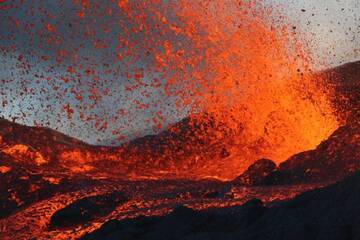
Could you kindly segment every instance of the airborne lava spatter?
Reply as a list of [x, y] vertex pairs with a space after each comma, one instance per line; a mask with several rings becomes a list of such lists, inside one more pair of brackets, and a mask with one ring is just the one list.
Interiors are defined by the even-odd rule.
[[[311, 75], [312, 62], [308, 51], [301, 41], [291, 30], [286, 20], [276, 21], [271, 17], [272, 11], [259, 2], [217, 1], [197, 1], [190, 4], [187, 0], [174, 3], [160, 5], [167, 10], [155, 13], [157, 26], [162, 34], [159, 36], [150, 30], [145, 38], [147, 42], [154, 42], [161, 48], [154, 52], [155, 68], [150, 71], [161, 74], [165, 87], [165, 92], [168, 96], [176, 98], [178, 109], [189, 108], [191, 114], [188, 133], [181, 137], [187, 143], [180, 149], [184, 154], [178, 153], [179, 142], [169, 143], [169, 151], [162, 151], [166, 156], [156, 156], [165, 160], [173, 159], [175, 166], [173, 170], [180, 171], [185, 161], [187, 165], [183, 174], [190, 168], [200, 176], [210, 176], [224, 178], [232, 178], [258, 158], [268, 157], [279, 163], [294, 153], [313, 148], [335, 130], [338, 125], [338, 120], [334, 115], [329, 99], [332, 90], [321, 77]], [[137, 16], [139, 9], [137, 4], [129, 5], [126, 12], [131, 16]], [[226, 156], [218, 157], [218, 151], [226, 151]], [[152, 3], [147, 3], [145, 10], [153, 9]], [[141, 27], [147, 30], [146, 22], [141, 22]], [[209, 146], [199, 149], [200, 142]], [[164, 38], [173, 35], [176, 37]]]
[[[359, 80], [360, 62], [350, 63], [324, 72], [311, 72], [315, 64], [298, 27], [293, 27], [280, 10], [273, 9], [264, 1], [157, 0], [141, 1], [136, 0], [6, 1], [0, 1], [0, 29], [7, 29], [0, 33], [0, 60], [11, 66], [0, 74], [0, 103], [6, 119], [0, 119], [0, 239], [76, 239], [91, 231], [98, 238], [145, 238], [154, 230], [164, 239], [190, 237], [243, 236], [249, 229], [249, 235], [261, 237], [258, 233], [289, 232], [294, 227], [297, 238], [303, 225], [305, 234], [314, 235], [327, 222], [328, 205], [334, 207], [334, 223], [348, 215], [348, 211], [341, 213], [336, 209], [354, 210], [357, 195], [352, 195], [353, 179], [346, 184], [338, 184], [324, 196], [324, 189], [305, 194], [292, 201], [283, 202], [305, 191], [323, 186], [360, 170]], [[111, 134], [110, 140], [121, 146], [102, 146], [88, 144]], [[131, 133], [131, 128], [141, 131], [150, 128], [154, 134], [141, 137]], [[278, 226], [271, 213], [281, 217], [286, 223], [290, 218], [296, 223]], [[357, 228], [345, 220], [338, 231], [348, 231]], [[338, 204], [348, 194], [347, 206]], [[34, 123], [35, 127], [18, 124], [18, 119], [24, 124]], [[179, 205], [202, 211], [195, 212]], [[312, 226], [317, 218], [320, 226]], [[65, 134], [55, 131], [58, 126]]]
[[[30, 68], [26, 54], [36, 54], [49, 71], [63, 69], [53, 77], [36, 73], [34, 84], [21, 77], [19, 95], [26, 98], [37, 97], [46, 111], [42, 114], [51, 115], [48, 122], [63, 121], [65, 116], [70, 127], [79, 123], [92, 126], [100, 133], [111, 130], [118, 138], [122, 138], [121, 130], [132, 124], [132, 117], [138, 114], [145, 116], [144, 122], [158, 131], [164, 129], [174, 115], [190, 114], [189, 121], [185, 126], [180, 123], [170, 128], [170, 135], [177, 137], [179, 130], [181, 138], [174, 139], [170, 137], [160, 138], [162, 145], [160, 150], [156, 150], [157, 146], [140, 147], [126, 154], [113, 151], [97, 154], [78, 150], [61, 153], [59, 158], [72, 165], [78, 160], [79, 165], [102, 158], [117, 159], [127, 162], [135, 176], [144, 171], [167, 171], [177, 177], [189, 177], [189, 171], [199, 178], [208, 176], [228, 179], [236, 176], [258, 158], [267, 157], [279, 163], [294, 153], [313, 148], [339, 126], [328, 98], [332, 91], [320, 77], [310, 75], [313, 65], [306, 47], [283, 16], [260, 1], [155, 1], [114, 1], [108, 5], [98, 1], [72, 1], [71, 5], [77, 12], [70, 23], [41, 8], [28, 10], [31, 15], [34, 10], [45, 17], [40, 26], [32, 23], [26, 24], [19, 19], [9, 17], [9, 23], [15, 22], [17, 27], [14, 32], [19, 31], [29, 35], [30, 52], [34, 45], [41, 45], [50, 51], [47, 55], [32, 52], [16, 57], [20, 67]], [[6, 95], [3, 105], [13, 101], [15, 95]], [[7, 52], [16, 52], [20, 47], [8, 46]], [[91, 167], [83, 169], [71, 166], [78, 171], [91, 171]], [[62, 104], [49, 104], [48, 100], [56, 101]], [[119, 126], [118, 122], [127, 119], [124, 124]], [[72, 43], [66, 50], [65, 42]], [[41, 95], [35, 90], [41, 87]]]

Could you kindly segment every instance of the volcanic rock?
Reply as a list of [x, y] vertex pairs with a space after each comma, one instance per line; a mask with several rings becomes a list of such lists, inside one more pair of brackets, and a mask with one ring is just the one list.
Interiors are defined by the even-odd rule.
[[334, 90], [334, 95], [332, 100], [337, 110], [337, 113], [343, 117], [347, 117], [351, 119], [359, 119], [360, 117], [360, 61], [345, 64], [332, 69], [327, 70], [321, 73], [328, 81], [329, 85], [333, 86]]
[[324, 182], [324, 183], [333, 182], [341, 179], [352, 174], [356, 171], [360, 171], [360, 121], [349, 121], [347, 124], [339, 128], [327, 139], [322, 142], [316, 149], [299, 153], [292, 156], [277, 167], [271, 160], [263, 159], [259, 160], [252, 165], [242, 174], [238, 177], [234, 179], [232, 183], [236, 184], [253, 186], [260, 185], [286, 184]]
[[141, 217], [131, 220], [111, 220], [106, 223], [97, 230], [83, 237], [83, 240], [112, 239], [130, 239], [128, 233], [132, 233], [131, 237], [136, 237], [136, 239], [184, 239], [188, 236], [194, 235], [201, 235], [205, 234], [206, 238], [198, 238], [201, 239], [209, 239], [208, 236], [217, 236], [222, 232], [233, 232], [238, 228], [250, 226], [258, 218], [262, 216], [266, 209], [260, 200], [254, 199], [241, 206], [222, 210], [203, 211], [199, 212], [183, 206], [176, 207], [169, 215], [162, 217]]
[[256, 199], [251, 200], [242, 206], [201, 211], [197, 211], [182, 207], [177, 208], [167, 216], [161, 217], [142, 217], [130, 220], [112, 220], [106, 223], [97, 230], [83, 237], [82, 240], [133, 239], [173, 239], [225, 239], [260, 240], [264, 239], [273, 240], [279, 240], [328, 239], [332, 240], [359, 239], [360, 208], [358, 203], [360, 199], [360, 172], [342, 181], [327, 187], [310, 191], [302, 194], [289, 201], [279, 203], [269, 208], [264, 207], [261, 201]]
[[12, 145], [21, 144], [32, 148], [39, 152], [44, 156], [50, 159], [54, 158], [56, 153], [66, 150], [74, 149], [75, 147], [82, 148], [87, 148], [91, 146], [81, 141], [51, 129], [50, 128], [34, 126], [32, 127], [23, 125], [0, 118], [0, 133], [2, 141], [1, 145]]
[[360, 171], [360, 122], [353, 121], [338, 129], [326, 140], [321, 143], [316, 149], [300, 153], [293, 156], [281, 164], [277, 170], [268, 175], [264, 181], [267, 184], [284, 184], [304, 182], [322, 182], [338, 180], [350, 175], [356, 171]]
[[277, 169], [277, 168], [276, 164], [272, 161], [268, 159], [261, 159], [259, 160], [258, 160], [247, 169], [243, 174], [236, 178], [233, 182], [237, 184], [246, 185], [253, 185], [251, 186], [264, 184], [265, 178]]
[[[79, 175], [82, 174], [100, 172], [102, 175], [105, 171], [110, 174], [116, 169], [122, 169], [117, 171], [117, 176], [126, 170], [123, 166], [122, 161], [116, 161], [120, 158], [118, 155], [122, 148], [116, 148], [100, 146], [94, 146], [56, 131], [49, 128], [36, 126], [26, 126], [0, 118], [0, 151], [9, 155], [23, 166], [36, 172], [40, 171], [44, 173], [52, 173], [57, 172], [66, 173], [69, 175], [75, 173]], [[114, 168], [114, 164], [117, 164], [117, 168]]]
[[306, 192], [300, 195], [294, 199], [280, 204], [276, 207], [269, 209], [258, 222], [254, 225], [254, 229], [261, 229], [261, 234], [249, 234], [257, 237], [254, 239], [259, 239], [266, 234], [271, 239], [351, 239], [359, 239], [360, 235], [359, 227], [360, 215], [360, 209], [358, 203], [360, 199], [360, 172], [342, 181], [327, 187]]
[[160, 217], [148, 217], [140, 216], [133, 219], [126, 219], [121, 221], [114, 219], [110, 220], [103, 224], [100, 228], [89, 234], [83, 237], [84, 240], [111, 239], [122, 239], [127, 240], [136, 239], [140, 239], [141, 236], [146, 233], [152, 231], [153, 226], [160, 221]]
[[107, 194], [99, 195], [92, 196], [79, 199], [65, 207], [57, 211], [51, 216], [50, 223], [50, 228], [67, 227], [76, 225], [87, 222], [98, 217], [105, 216], [114, 210], [119, 204], [124, 203], [127, 199], [122, 192], [115, 191]]
[[33, 172], [32, 169], [27, 167], [27, 164], [17, 162], [14, 158], [0, 151], [0, 166], [7, 171], [0, 172], [0, 218], [8, 216], [17, 209], [37, 200], [51, 196], [54, 192], [58, 191], [57, 186], [43, 178], [41, 174]]
[[66, 136], [50, 129], [38, 127], [31, 127], [25, 126], [0, 118], [0, 214], [0, 218], [6, 217], [13, 213], [17, 210], [26, 207], [32, 203], [43, 200], [52, 196], [57, 193], [63, 193], [76, 190], [83, 187], [84, 180], [87, 185], [95, 184], [95, 181], [85, 176], [78, 175], [71, 175], [68, 170], [59, 164], [56, 154], [64, 150], [83, 146], [81, 142]]
[[82, 177], [80, 176], [75, 176], [71, 177], [55, 172], [43, 172], [35, 166], [14, 160], [11, 156], [5, 154], [0, 152], [0, 166], [8, 171], [0, 172], [0, 219], [9, 216], [17, 210], [25, 208], [31, 204], [51, 197], [58, 194], [74, 191], [81, 189], [85, 186], [95, 185], [99, 183], [100, 181]]
[[[121, 146], [123, 155], [122, 154], [121, 159], [132, 160], [132, 168], [143, 169], [147, 172], [152, 169], [165, 169], [171, 171], [185, 171], [190, 175], [188, 169], [201, 166], [216, 169], [216, 165], [206, 165], [207, 160], [216, 158], [225, 159], [230, 156], [229, 151], [223, 146], [226, 144], [219, 144], [219, 141], [228, 141], [227, 137], [233, 134], [228, 127], [224, 124], [217, 121], [208, 114], [204, 113], [194, 118], [187, 117], [178, 122], [156, 135], [150, 135], [135, 139]], [[218, 139], [218, 133], [222, 134], [224, 139]], [[218, 168], [217, 172], [222, 172]]]

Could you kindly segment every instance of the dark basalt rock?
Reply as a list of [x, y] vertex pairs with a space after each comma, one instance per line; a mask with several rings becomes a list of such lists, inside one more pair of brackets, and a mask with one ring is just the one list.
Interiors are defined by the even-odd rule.
[[30, 204], [31, 203], [44, 199], [51, 196], [57, 192], [61, 192], [60, 188], [61, 184], [56, 185], [44, 180], [43, 175], [32, 171], [33, 169], [22, 163], [19, 163], [10, 156], [5, 154], [0, 151], [0, 166], [5, 166], [8, 168], [8, 172], [0, 172], [0, 219], [8, 216], [17, 210]]
[[7, 120], [3, 118], [0, 118], [0, 132], [3, 142], [10, 145], [15, 144], [24, 144], [30, 146], [40, 152], [44, 156], [45, 156], [52, 162], [56, 162], [57, 158], [56, 157], [59, 152], [66, 150], [70, 150], [78, 148], [89, 149], [93, 146], [74, 138], [70, 137], [55, 130], [45, 127], [27, 126], [13, 122]]
[[272, 161], [268, 159], [262, 159], [258, 160], [247, 169], [243, 174], [236, 178], [233, 182], [237, 184], [246, 185], [259, 185], [264, 184], [265, 178], [277, 169], [277, 168], [276, 164]]
[[31, 204], [51, 197], [58, 194], [75, 191], [88, 186], [94, 186], [101, 183], [100, 181], [79, 175], [73, 176], [67, 176], [64, 174], [60, 173], [62, 169], [60, 168], [56, 171], [49, 171], [43, 166], [37, 166], [30, 162], [30, 163], [18, 161], [11, 156], [5, 154], [0, 151], [0, 167], [7, 167], [8, 171], [4, 172], [0, 172], [0, 219], [7, 217], [16, 211], [25, 208]]
[[356, 174], [330, 186], [304, 193], [291, 200], [283, 202], [269, 208], [264, 207], [261, 201], [256, 199], [251, 200], [241, 206], [203, 211], [197, 211], [181, 206], [166, 216], [162, 217], [141, 217], [134, 219], [120, 221], [116, 220], [111, 220], [92, 233], [88, 234], [81, 239], [86, 240], [135, 239], [175, 239], [209, 239], [276, 240], [299, 240], [308, 239], [313, 240], [318, 239], [341, 240], [360, 239], [360, 193], [360, 172]]
[[297, 154], [291, 157], [286, 161], [280, 164], [278, 169], [265, 178], [265, 183], [270, 184], [285, 184], [307, 182], [323, 182], [339, 180], [360, 170], [360, 122], [353, 121], [337, 129], [328, 139], [324, 141], [315, 149]]
[[154, 225], [160, 221], [160, 218], [156, 217], [147, 217], [142, 216], [132, 219], [126, 219], [121, 221], [113, 219], [106, 222], [101, 227], [90, 234], [86, 235], [82, 239], [86, 240], [109, 239], [119, 239], [123, 240], [138, 239], [144, 234], [151, 231]]
[[[185, 239], [193, 235], [198, 235], [215, 236], [222, 232], [234, 232], [238, 228], [249, 226], [255, 222], [264, 213], [266, 209], [260, 200], [254, 199], [241, 206], [229, 208], [223, 210], [197, 211], [191, 209], [184, 206], [180, 206], [174, 209], [169, 215], [162, 217], [141, 217], [134, 219], [118, 221], [119, 220], [111, 220], [104, 224], [97, 230], [83, 237], [82, 240], [115, 239]], [[201, 239], [210, 239], [208, 238], [198, 238]]]
[[232, 183], [237, 184], [254, 186], [259, 185], [273, 185], [301, 183], [328, 182], [334, 182], [352, 174], [360, 169], [360, 121], [350, 121], [345, 125], [340, 127], [327, 139], [322, 142], [316, 149], [299, 153], [294, 155], [282, 163], [277, 167], [271, 160], [263, 159], [259, 160], [252, 165], [240, 176], [234, 179]]
[[335, 240], [352, 239], [360, 239], [359, 222], [360, 224], [360, 208], [358, 203], [360, 200], [360, 172], [356, 174], [330, 186], [306, 192], [289, 201], [282, 203], [275, 207], [269, 209], [256, 224], [253, 225], [251, 229], [246, 229], [250, 236], [255, 235], [251, 233], [253, 229], [258, 229], [263, 233], [256, 235], [255, 239], [263, 239], [263, 236], [269, 236], [268, 239], [331, 239]]
[[83, 198], [75, 201], [64, 208], [59, 210], [52, 215], [50, 221], [49, 227], [52, 228], [67, 227], [81, 224], [92, 220], [98, 217], [105, 216], [112, 212], [118, 205], [124, 203], [127, 199], [122, 192], [115, 191], [107, 194], [101, 195], [97, 195]]
[[333, 99], [332, 100], [335, 107], [339, 116], [346, 117], [352, 119], [359, 119], [360, 117], [360, 61], [355, 62], [351, 62], [320, 73], [328, 80], [328, 84], [332, 86], [334, 89]]

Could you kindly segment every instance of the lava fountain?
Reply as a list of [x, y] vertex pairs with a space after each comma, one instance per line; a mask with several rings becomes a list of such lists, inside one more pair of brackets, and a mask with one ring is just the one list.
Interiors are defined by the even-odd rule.
[[[66, 70], [64, 74], [54, 79], [44, 77], [48, 86], [40, 92], [63, 105], [60, 116], [65, 114], [70, 122], [84, 122], [100, 132], [111, 128], [115, 136], [122, 130], [114, 127], [126, 115], [130, 124], [135, 114], [143, 112], [145, 125], [155, 126], [157, 131], [164, 130], [175, 114], [190, 116], [186, 126], [176, 124], [168, 129], [171, 134], [157, 142], [148, 142], [149, 148], [145, 146], [121, 155], [121, 161], [128, 162], [131, 170], [142, 166], [141, 172], [152, 169], [174, 173], [180, 177], [194, 177], [199, 178], [208, 176], [226, 179], [233, 178], [259, 158], [269, 158], [279, 163], [291, 155], [315, 147], [338, 127], [339, 123], [329, 100], [333, 90], [326, 84], [326, 80], [311, 72], [315, 64], [299, 28], [295, 28], [281, 11], [272, 8], [262, 1], [210, 1], [206, 0], [190, 1], [130, 1], [124, 0], [103, 4], [99, 1], [71, 1], [76, 10], [76, 17], [69, 26], [73, 31], [64, 31], [61, 24], [50, 19], [49, 23], [45, 22], [39, 38], [50, 45], [50, 56], [41, 56], [44, 62], [53, 57], [56, 64]], [[112, 151], [107, 154], [111, 160], [118, 159], [119, 151]], [[73, 42], [69, 49], [61, 49], [65, 42]], [[23, 95], [27, 96], [29, 87], [25, 81]], [[53, 114], [52, 104], [42, 104], [49, 108], [47, 112]], [[162, 142], [161, 151], [156, 152], [158, 142]], [[87, 56], [90, 47], [96, 54]]]
[[[147, 42], [156, 42], [160, 49], [154, 53], [155, 68], [152, 72], [157, 72], [165, 81], [164, 87], [167, 95], [176, 98], [178, 109], [189, 109], [193, 124], [210, 121], [205, 129], [192, 129], [186, 141], [197, 148], [194, 138], [212, 146], [221, 145], [222, 151], [226, 150], [225, 161], [209, 154], [210, 148], [203, 148], [202, 153], [197, 152], [195, 168], [199, 175], [226, 178], [232, 178], [255, 160], [265, 157], [279, 163], [291, 155], [306, 150], [312, 149], [329, 136], [338, 126], [338, 120], [334, 114], [329, 100], [332, 90], [322, 78], [311, 73], [315, 64], [302, 38], [282, 15], [259, 1], [179, 1], [166, 4], [161, 12], [157, 6], [156, 14], [158, 22], [157, 26], [163, 26], [161, 37], [156, 37], [152, 31]], [[134, 5], [126, 10], [138, 12], [139, 8]], [[187, 146], [185, 151], [194, 151], [191, 146]], [[170, 38], [162, 37], [171, 34], [175, 35]], [[150, 3], [146, 10], [152, 9]], [[172, 9], [170, 18], [169, 9]]]

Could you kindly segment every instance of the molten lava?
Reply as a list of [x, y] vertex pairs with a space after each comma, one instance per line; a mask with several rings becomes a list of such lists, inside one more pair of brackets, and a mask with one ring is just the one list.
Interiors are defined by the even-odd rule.
[[[43, 21], [44, 28], [36, 31], [41, 43], [46, 42], [54, 56], [41, 56], [42, 62], [51, 59], [64, 69], [64, 73], [54, 79], [36, 74], [36, 79], [46, 80], [47, 87], [41, 88], [41, 99], [51, 99], [61, 103], [61, 114], [65, 116], [68, 122], [92, 126], [100, 133], [111, 129], [117, 139], [125, 126], [116, 129], [116, 124], [126, 116], [130, 126], [133, 117], [139, 114], [144, 116], [145, 128], [155, 127], [156, 133], [164, 130], [177, 116], [189, 116], [160, 134], [131, 142], [115, 149], [105, 148], [89, 150], [89, 146], [74, 149], [70, 143], [64, 149], [47, 147], [45, 156], [53, 152], [60, 164], [75, 173], [92, 172], [96, 164], [105, 171], [116, 171], [108, 168], [115, 161], [121, 162], [118, 169], [127, 176], [159, 178], [165, 177], [196, 178], [214, 177], [231, 180], [259, 158], [269, 158], [279, 163], [295, 153], [314, 148], [340, 125], [329, 100], [333, 90], [325, 84], [326, 80], [312, 73], [315, 64], [298, 29], [294, 30], [287, 18], [261, 1], [210, 1], [206, 0], [154, 1], [115, 1], [105, 7], [96, 1], [72, 1], [73, 7], [79, 10], [71, 23], [66, 25], [73, 30], [65, 33], [60, 25], [49, 16], [49, 20]], [[28, 96], [36, 92], [23, 81], [24, 91], [19, 94]], [[61, 49], [67, 39], [78, 39], [80, 43], [74, 42], [69, 49]], [[53, 121], [54, 113], [53, 104], [44, 104]], [[20, 67], [28, 66], [23, 55], [17, 57]], [[18, 155], [29, 150], [7, 150]], [[83, 54], [91, 47], [96, 56]], [[107, 104], [109, 108], [102, 109], [109, 99], [119, 105]], [[39, 150], [44, 147], [28, 143], [29, 147]], [[102, 52], [111, 47], [114, 38], [117, 46], [107, 52]], [[34, 155], [38, 164], [44, 162]], [[25, 34], [35, 34], [31, 28]], [[108, 165], [100, 161], [108, 159]], [[53, 65], [48, 69], [53, 72]]]
[[[174, 171], [181, 172], [184, 157], [190, 159], [180, 175], [185, 175], [189, 168], [199, 176], [206, 177], [232, 178], [256, 160], [264, 157], [272, 159], [279, 163], [283, 161], [292, 154], [314, 148], [337, 128], [339, 124], [329, 100], [332, 90], [321, 77], [310, 74], [314, 64], [305, 45], [292, 29], [289, 22], [279, 14], [259, 2], [251, 1], [197, 1], [191, 4], [187, 0], [165, 5], [167, 11], [155, 11], [157, 25], [161, 34], [154, 34], [140, 17], [134, 17], [145, 9], [150, 12], [155, 9], [153, 3], [143, 3], [143, 6], [128, 4], [127, 13], [135, 19], [135, 25], [147, 32], [146, 41], [161, 46], [154, 54], [156, 68], [150, 71], [160, 73], [165, 82], [165, 91], [168, 96], [176, 98], [179, 109], [190, 108], [191, 118], [190, 125], [203, 125], [200, 129], [189, 128], [189, 133], [181, 138], [188, 143], [180, 151], [187, 152], [179, 155], [175, 145], [179, 145], [178, 141], [169, 144], [169, 151], [163, 151], [165, 156], [156, 156], [166, 161], [176, 155]], [[201, 148], [203, 152], [199, 151], [199, 142], [207, 144], [209, 148]], [[214, 150], [219, 144], [222, 158]], [[144, 11], [144, 16], [148, 17], [149, 12]], [[171, 131], [177, 132], [176, 125]], [[164, 35], [173, 37], [164, 39]]]
[[[24, 71], [17, 75], [10, 71], [15, 80], [0, 79], [3, 87], [0, 92], [2, 107], [11, 113], [6, 118], [0, 118], [0, 239], [77, 239], [90, 232], [105, 234], [124, 231], [127, 238], [136, 239], [152, 229], [168, 229], [167, 225], [148, 225], [147, 220], [156, 221], [180, 205], [198, 210], [226, 212], [220, 215], [203, 215], [183, 207], [174, 210], [177, 215], [169, 214], [173, 236], [184, 231], [206, 238], [214, 227], [221, 234], [243, 234], [249, 227], [252, 236], [258, 236], [259, 226], [266, 222], [273, 234], [277, 224], [280, 234], [290, 230], [271, 220], [272, 214], [295, 221], [296, 234], [304, 225], [306, 233], [312, 235], [322, 229], [321, 220], [328, 223], [324, 214], [332, 205], [337, 213], [339, 204], [352, 190], [353, 180], [325, 189], [304, 194], [293, 201], [280, 203], [305, 191], [326, 185], [360, 170], [359, 76], [360, 62], [318, 73], [312, 72], [316, 65], [301, 34], [280, 11], [273, 9], [261, 0], [195, 0], [166, 1], [162, 0], [104, 1], [96, 0], [48, 1], [38, 7], [28, 6], [26, 1], [0, 1], [0, 10], [10, 11], [1, 26], [11, 25], [10, 33], [0, 37], [11, 41], [11, 46], [0, 46], [0, 52], [15, 56], [15, 68]], [[143, 116], [142, 127], [153, 129], [154, 135], [136, 136], [119, 146], [95, 146], [79, 140], [38, 124], [59, 127], [65, 118], [68, 134], [78, 131], [81, 124], [108, 138], [109, 131], [118, 139], [130, 138], [121, 134], [138, 115]], [[34, 127], [16, 123], [18, 117], [34, 120]], [[341, 205], [346, 217], [357, 201], [348, 201], [348, 206]], [[22, 52], [16, 41], [20, 32], [27, 49]], [[23, 14], [36, 21], [24, 24], [18, 17]], [[350, 224], [340, 225], [341, 231], [353, 230]], [[321, 215], [319, 219], [307, 212], [315, 209]], [[64, 12], [50, 11], [51, 6], [59, 6]], [[33, 76], [28, 76], [32, 67], [38, 70]], [[309, 223], [302, 221], [302, 215], [310, 217]], [[358, 200], [358, 195], [348, 195], [350, 200]], [[10, 117], [18, 108], [21, 114]], [[346, 125], [338, 127], [346, 118]], [[334, 192], [338, 196], [328, 200]]]

